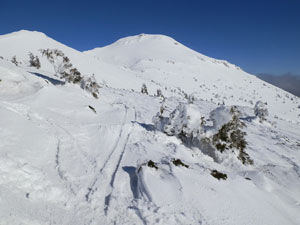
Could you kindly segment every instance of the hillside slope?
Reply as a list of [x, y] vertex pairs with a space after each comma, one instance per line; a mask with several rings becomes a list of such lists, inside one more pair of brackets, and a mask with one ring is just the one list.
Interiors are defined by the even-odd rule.
[[[300, 125], [296, 114], [298, 98], [263, 82], [232, 65], [225, 66], [222, 62], [201, 55], [164, 36], [148, 35], [125, 38], [110, 46], [85, 53], [78, 52], [39, 33], [23, 31], [0, 37], [1, 56], [0, 65], [0, 224], [77, 224], [205, 224], [209, 225], [228, 224], [253, 224], [276, 225], [300, 223]], [[184, 138], [164, 132], [156, 126], [154, 118], [179, 118], [175, 125], [180, 125], [184, 116], [189, 122], [184, 127], [204, 128], [203, 135], [210, 139], [223, 124], [231, 104], [237, 105], [239, 118], [245, 125], [241, 130], [245, 132], [246, 152], [253, 161], [252, 165], [243, 164], [234, 149], [219, 152], [210, 145], [189, 145]], [[102, 84], [99, 100], [84, 92], [77, 84], [64, 84], [54, 75], [52, 66], [44, 59], [40, 61], [43, 66], [39, 70], [28, 66], [28, 50], [38, 55], [41, 48], [59, 48], [70, 58], [72, 63], [84, 74], [94, 74]], [[265, 100], [271, 115], [261, 122], [254, 115], [254, 103], [260, 99]], [[151, 95], [160, 87], [166, 98], [143, 94], [139, 91], [143, 82]], [[21, 63], [18, 67], [9, 61], [14, 54]], [[185, 92], [195, 96], [193, 101], [184, 97]], [[203, 57], [204, 61], [198, 65], [195, 56]], [[176, 114], [180, 108], [186, 109], [185, 115]], [[233, 97], [226, 101], [227, 91], [231, 91]], [[163, 61], [170, 58], [175, 64]], [[243, 93], [246, 101], [239, 100]], [[256, 88], [254, 96], [251, 91], [257, 84]], [[217, 105], [224, 100], [225, 106]], [[158, 54], [158, 49], [167, 49]], [[173, 45], [181, 49], [172, 50]]]
[[238, 67], [223, 60], [218, 60], [205, 56], [190, 49], [184, 46], [173, 39], [162, 35], [148, 35], [144, 34], [121, 39], [111, 45], [82, 53], [66, 46], [48, 37], [44, 34], [39, 32], [21, 31], [10, 34], [0, 36], [0, 42], [1, 56], [9, 61], [14, 54], [19, 62], [28, 63], [28, 53], [29, 51], [41, 58], [42, 70], [47, 71], [53, 71], [53, 67], [41, 55], [39, 51], [41, 49], [54, 48], [62, 50], [80, 72], [88, 76], [94, 74], [100, 83], [117, 88], [124, 88], [130, 90], [140, 91], [142, 84], [146, 84], [150, 94], [155, 94], [160, 88], [165, 96], [182, 96], [191, 94], [200, 99], [211, 101], [216, 103], [229, 105], [238, 104], [253, 107], [256, 101], [260, 100], [267, 103], [267, 106], [271, 115], [290, 121], [300, 121], [299, 98], [274, 86], [262, 81], [254, 76], [243, 71]]
[[102, 48], [98, 48], [85, 52], [87, 54], [112, 65], [117, 65], [125, 70], [134, 73], [148, 85], [150, 86], [150, 93], [154, 93], [153, 88], [160, 88], [167, 95], [182, 94], [182, 91], [204, 100], [212, 101], [216, 103], [229, 105], [238, 104], [252, 107], [255, 102], [259, 100], [267, 102], [270, 113], [275, 116], [294, 121], [299, 121], [300, 110], [296, 108], [300, 105], [299, 98], [274, 86], [262, 81], [254, 76], [245, 72], [238, 67], [223, 60], [217, 60], [203, 55], [188, 48], [171, 38], [161, 35], [148, 35], [143, 34], [121, 39], [110, 45]]

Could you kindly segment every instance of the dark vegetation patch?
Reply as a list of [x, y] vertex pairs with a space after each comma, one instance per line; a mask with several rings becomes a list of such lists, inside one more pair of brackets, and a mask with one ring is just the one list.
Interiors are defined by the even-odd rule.
[[155, 168], [157, 171], [158, 168], [156, 164], [157, 163], [155, 163], [151, 160], [149, 160], [147, 164], [147, 166], [151, 168]]
[[220, 180], [221, 179], [226, 180], [227, 179], [227, 175], [223, 173], [219, 172], [216, 170], [212, 170], [211, 175], [217, 179]]
[[252, 165], [253, 161], [250, 157], [245, 151], [245, 150], [247, 143], [245, 139], [246, 133], [241, 130], [245, 127], [244, 123], [240, 121], [239, 117], [233, 111], [233, 116], [232, 120], [222, 126], [218, 132], [212, 137], [212, 142], [216, 149], [222, 153], [226, 150], [232, 149], [236, 149], [239, 151], [238, 158], [243, 164], [247, 164]]
[[173, 159], [172, 162], [175, 166], [182, 166], [188, 168], [189, 168], [189, 165], [185, 164], [179, 159]]
[[93, 107], [89, 105], [88, 107], [95, 113], [97, 113], [94, 107]]
[[149, 161], [142, 164], [140, 166], [137, 172], [139, 173], [141, 170], [143, 166], [147, 166], [151, 168], [155, 168], [157, 171], [158, 167], [157, 164], [151, 160], [149, 160]]

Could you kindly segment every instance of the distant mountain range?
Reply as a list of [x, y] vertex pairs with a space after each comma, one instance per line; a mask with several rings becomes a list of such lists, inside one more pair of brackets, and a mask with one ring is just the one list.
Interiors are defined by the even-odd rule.
[[280, 75], [274, 75], [266, 73], [261, 73], [257, 75], [257, 77], [265, 81], [291, 93], [299, 97], [300, 97], [300, 73], [299, 75], [291, 74], [293, 73], [288, 73]]

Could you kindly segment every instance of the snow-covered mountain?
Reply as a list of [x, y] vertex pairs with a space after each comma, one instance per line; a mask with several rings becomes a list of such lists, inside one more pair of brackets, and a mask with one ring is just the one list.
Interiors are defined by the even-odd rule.
[[[188, 48], [168, 36], [143, 34], [121, 39], [108, 46], [84, 52], [78, 51], [56, 41], [39, 32], [21, 31], [0, 36], [0, 139], [0, 224], [273, 224], [300, 224], [300, 101], [298, 97], [260, 80], [227, 61], [210, 58]], [[39, 50], [48, 48], [61, 50], [84, 76], [94, 75], [102, 87], [97, 100], [74, 84], [62, 84], [61, 79], [55, 76], [53, 67]], [[252, 166], [243, 164], [234, 149], [222, 153], [213, 147], [214, 139], [230, 114], [229, 110], [234, 104], [239, 112], [239, 118], [246, 125], [242, 128], [247, 143], [245, 150], [253, 162]], [[208, 145], [188, 143], [180, 136], [183, 132], [172, 132], [181, 126], [184, 132], [192, 132], [196, 140], [212, 140]], [[258, 100], [264, 102], [269, 114], [266, 121], [258, 121], [253, 108]], [[29, 51], [40, 58], [41, 68], [37, 69], [29, 66]], [[171, 121], [167, 131], [159, 128], [154, 118], [164, 121]], [[217, 170], [227, 178], [218, 180], [213, 175]], [[140, 93], [143, 84], [147, 87], [148, 95]], [[14, 55], [19, 63], [18, 67], [10, 61]], [[159, 88], [165, 97], [156, 96]]]

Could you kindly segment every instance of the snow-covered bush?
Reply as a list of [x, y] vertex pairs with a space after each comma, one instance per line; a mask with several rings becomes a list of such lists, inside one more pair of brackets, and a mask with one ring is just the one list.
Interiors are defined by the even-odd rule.
[[177, 159], [172, 159], [172, 163], [176, 166], [180, 166], [184, 167], [189, 168], [189, 165], [186, 164], [181, 161], [183, 160]]
[[51, 64], [53, 65], [56, 76], [61, 76], [65, 73], [67, 73], [67, 70], [71, 68], [72, 66], [69, 59], [62, 51], [55, 49], [41, 49], [40, 51], [42, 54], [42, 56], [46, 56], [46, 57]]
[[142, 84], [141, 93], [149, 95], [148, 94], [148, 92], [146, 84]]
[[223, 105], [218, 107], [217, 108], [210, 112], [210, 119], [213, 123], [213, 129], [215, 130], [219, 130], [224, 124], [229, 122], [232, 118], [232, 112], [231, 108], [227, 107], [226, 107]]
[[216, 170], [212, 170], [211, 173], [212, 176], [219, 180], [221, 179], [226, 180], [227, 178], [227, 174], [223, 173], [220, 172]]
[[93, 74], [92, 76], [82, 80], [80, 85], [82, 86], [80, 87], [93, 95], [93, 97], [98, 98], [100, 86], [97, 82]]
[[19, 62], [17, 61], [16, 56], [13, 56], [11, 60], [11, 62], [17, 66], [18, 66]]
[[191, 95], [188, 95], [188, 102], [191, 104], [193, 104], [195, 100], [195, 98], [193, 94], [189, 94]]
[[[218, 151], [223, 152], [230, 149], [234, 149], [238, 150], [238, 159], [242, 161], [243, 164], [253, 164], [253, 162], [245, 151], [247, 143], [245, 139], [246, 133], [241, 130], [246, 126], [239, 118], [239, 114], [233, 106], [230, 111], [231, 117], [230, 121], [223, 124], [216, 134], [212, 135], [212, 143]], [[214, 114], [214, 122], [214, 126], [217, 127], [221, 124], [220, 121], [226, 121], [228, 118], [227, 111], [225, 107], [221, 107], [224, 109], [224, 113], [219, 113], [220, 117], [216, 122], [216, 114]], [[219, 124], [215, 124], [217, 122]], [[223, 110], [218, 110], [221, 111]]]
[[85, 77], [81, 75], [77, 68], [72, 67], [72, 63], [71, 63], [69, 58], [61, 51], [56, 49], [43, 49], [39, 51], [41, 51], [42, 55], [47, 57], [48, 61], [53, 65], [56, 75], [63, 79], [68, 83], [72, 83], [80, 85], [80, 87], [93, 95], [93, 97], [98, 98], [100, 86], [97, 82], [94, 76], [94, 75], [90, 77]]
[[153, 116], [153, 121], [156, 128], [170, 136], [177, 136], [183, 143], [189, 147], [195, 147], [200, 149], [203, 153], [208, 155], [217, 160], [217, 152], [223, 153], [224, 151], [231, 150], [232, 152], [237, 151], [238, 159], [242, 161], [243, 164], [252, 164], [253, 162], [245, 151], [247, 143], [245, 139], [246, 132], [241, 130], [246, 126], [239, 118], [239, 113], [235, 107], [228, 108], [230, 107], [221, 106], [217, 108], [210, 113], [210, 119], [213, 123], [212, 126], [206, 126], [204, 117], [200, 112], [199, 107], [194, 104], [186, 104], [180, 103], [173, 112], [170, 113], [169, 117], [162, 116], [163, 110], [154, 117]]
[[169, 117], [164, 117], [159, 112], [153, 119], [156, 128], [162, 131], [170, 136], [176, 136], [182, 140], [186, 144], [191, 143], [192, 139], [197, 136], [201, 133], [203, 133], [203, 127], [205, 123], [204, 117], [201, 114], [197, 106], [193, 104], [186, 104], [180, 103], [176, 108], [170, 115]]
[[34, 67], [38, 69], [41, 67], [41, 66], [38, 56], [34, 56], [30, 51], [29, 53], [29, 65], [30, 67]]
[[80, 72], [75, 68], [71, 68], [70, 70], [66, 71], [65, 71], [61, 74], [61, 78], [65, 79], [67, 81], [65, 82], [77, 84], [81, 82], [83, 79], [83, 77], [82, 77]]
[[266, 120], [266, 118], [269, 114], [265, 104], [261, 101], [257, 101], [254, 108], [254, 112], [256, 116], [257, 117], [258, 117], [260, 122], [262, 122]]
[[163, 94], [162, 93], [161, 89], [157, 89], [157, 91], [156, 96], [159, 97], [163, 97], [164, 98]]

